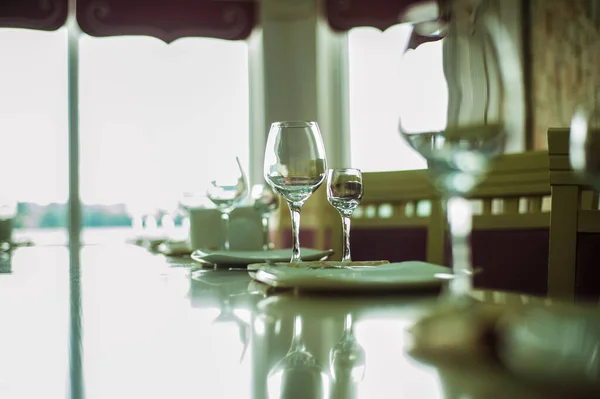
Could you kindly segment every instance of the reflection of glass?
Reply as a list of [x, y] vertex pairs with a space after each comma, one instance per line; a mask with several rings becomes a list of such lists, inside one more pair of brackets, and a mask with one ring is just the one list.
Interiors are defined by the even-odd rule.
[[268, 393], [269, 399], [282, 398], [288, 399], [299, 398], [323, 399], [328, 398], [329, 389], [327, 376], [316, 362], [315, 358], [307, 350], [302, 339], [302, 321], [300, 316], [296, 316], [294, 320], [294, 334], [290, 348], [285, 357], [275, 365], [268, 376]]
[[141, 240], [150, 235], [146, 228], [148, 223], [147, 220], [150, 216], [154, 214], [156, 210], [149, 198], [143, 195], [136, 198], [129, 198], [126, 202], [126, 212], [130, 217], [132, 222], [131, 223], [133, 238], [137, 240]]
[[[423, 84], [409, 84], [401, 90], [405, 100], [400, 110], [399, 130], [410, 145], [425, 158], [436, 185], [446, 199], [449, 226], [451, 235], [453, 267], [455, 276], [451, 283], [451, 293], [456, 297], [467, 298], [472, 285], [472, 274], [469, 243], [471, 231], [472, 215], [471, 205], [465, 197], [484, 178], [492, 160], [504, 152], [505, 140], [505, 91], [508, 79], [518, 75], [519, 68], [518, 59], [502, 27], [494, 16], [488, 0], [474, 1], [451, 0], [445, 3], [443, 13], [446, 17], [443, 22], [438, 21], [436, 28], [431, 31], [431, 36], [438, 40], [442, 34], [441, 42], [422, 44], [412, 51], [415, 41], [409, 39], [405, 58], [409, 58], [413, 52], [430, 52], [431, 63], [415, 71], [406, 79], [416, 80]], [[427, 35], [426, 27], [420, 26], [419, 33]]]
[[321, 185], [325, 177], [327, 166], [324, 146], [317, 122], [277, 122], [272, 124], [269, 133], [265, 152], [264, 169], [264, 177], [271, 187], [287, 201], [291, 212], [293, 244], [291, 262], [301, 262], [299, 238], [300, 216], [301, 208], [306, 201]]
[[352, 214], [362, 199], [363, 193], [362, 175], [360, 169], [330, 169], [328, 173], [327, 196], [328, 200], [333, 207], [339, 212], [342, 219], [343, 231], [343, 252], [342, 261], [347, 262], [351, 261], [350, 242], [350, 219]]
[[253, 206], [261, 215], [263, 234], [263, 250], [268, 250], [273, 248], [273, 244], [271, 243], [269, 229], [269, 217], [279, 206], [279, 198], [268, 185], [262, 184], [257, 184], [253, 186], [252, 192]]
[[10, 250], [12, 243], [13, 221], [16, 216], [17, 212], [17, 203], [16, 201], [0, 198], [0, 251], [6, 251]]
[[12, 257], [11, 252], [0, 251], [0, 274], [4, 273], [8, 273], [12, 272]]
[[160, 216], [160, 224], [164, 237], [169, 240], [174, 240], [178, 239], [176, 225], [176, 219], [180, 216], [181, 210], [179, 204], [179, 196], [175, 195], [171, 196], [165, 196], [158, 207], [158, 213]]
[[364, 350], [355, 337], [353, 325], [352, 315], [348, 313], [345, 320], [344, 329], [341, 339], [334, 347], [331, 351], [330, 356], [330, 360], [331, 374], [336, 382], [349, 382], [356, 383], [362, 381], [364, 377], [366, 364], [366, 358]]
[[235, 207], [248, 195], [248, 184], [240, 162], [236, 156], [237, 168], [227, 168], [228, 164], [223, 170], [216, 171], [221, 175], [216, 179], [211, 181], [207, 193], [208, 198], [213, 202], [221, 213], [224, 227], [224, 236], [222, 249], [229, 250], [229, 216]]
[[240, 340], [243, 345], [243, 349], [240, 358], [240, 363], [242, 362], [246, 353], [250, 340], [250, 325], [239, 317], [234, 311], [234, 309], [230, 302], [230, 298], [226, 298], [221, 301], [221, 306], [220, 313], [215, 319], [212, 323], [233, 323], [238, 326]]

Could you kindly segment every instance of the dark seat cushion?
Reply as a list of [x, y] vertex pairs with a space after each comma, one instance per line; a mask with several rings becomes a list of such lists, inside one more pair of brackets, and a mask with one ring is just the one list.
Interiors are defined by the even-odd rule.
[[391, 228], [355, 228], [351, 230], [351, 250], [353, 260], [361, 261], [372, 260], [388, 260], [391, 262], [397, 262], [414, 260], [425, 261], [427, 252], [427, 232], [426, 228], [406, 228], [395, 227]]
[[[533, 228], [529, 229], [506, 229], [474, 230], [471, 240], [472, 248], [472, 262], [475, 268], [480, 268], [484, 271], [474, 277], [474, 285], [478, 288], [516, 292], [525, 294], [545, 296], [547, 291], [549, 237], [549, 228]], [[447, 264], [451, 264], [451, 254], [449, 240], [447, 238], [445, 257]]]

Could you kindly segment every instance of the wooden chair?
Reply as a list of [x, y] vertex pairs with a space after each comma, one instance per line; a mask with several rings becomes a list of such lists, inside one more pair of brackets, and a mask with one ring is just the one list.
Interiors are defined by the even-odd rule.
[[[416, 171], [382, 172], [363, 173], [363, 182], [365, 189], [364, 199], [352, 217], [351, 238], [352, 256], [354, 260], [386, 259], [392, 261], [415, 260], [424, 260], [442, 265], [444, 244], [443, 240], [444, 218], [441, 212], [440, 196], [431, 183], [425, 170]], [[340, 216], [327, 201], [325, 187], [321, 187], [305, 204], [302, 211], [300, 234], [301, 246], [323, 249], [333, 248], [335, 252], [331, 259], [340, 259], [342, 251], [342, 233]], [[291, 247], [291, 221], [287, 205], [283, 201], [273, 223], [276, 248]]]
[[600, 242], [600, 212], [598, 208], [598, 193], [592, 189], [588, 183], [574, 173], [569, 163], [569, 128], [550, 128], [548, 132], [550, 179], [552, 191], [552, 214], [551, 219], [548, 282], [548, 297], [564, 300], [593, 299], [597, 300], [600, 294], [600, 270], [597, 265]]
[[[484, 270], [475, 277], [475, 287], [543, 296], [547, 294], [550, 212], [550, 185], [548, 152], [541, 151], [506, 155], [497, 160], [485, 179], [470, 196], [474, 210], [472, 244], [473, 265]], [[426, 170], [373, 172], [363, 174], [365, 193], [363, 200], [353, 217], [351, 238], [353, 260], [386, 259], [392, 261], [421, 260], [437, 264], [452, 265], [444, 208], [439, 193], [434, 187]], [[319, 248], [334, 248], [338, 259], [341, 253], [341, 226], [339, 215], [327, 202], [324, 188], [320, 188], [306, 204], [302, 212], [301, 231], [301, 245]], [[289, 210], [284, 203], [280, 208], [277, 243], [280, 247], [289, 246], [291, 242]]]
[[[529, 153], [505, 155], [497, 161], [485, 180], [475, 189], [471, 196], [474, 212], [472, 242], [473, 264], [484, 272], [476, 276], [475, 283], [477, 287], [510, 291], [539, 295], [546, 295], [549, 226], [550, 216], [550, 190], [548, 166], [548, 156], [546, 152], [529, 152]], [[438, 264], [451, 265], [451, 254], [443, 207], [439, 194], [432, 184], [426, 170], [364, 173], [365, 193], [363, 201], [353, 218], [352, 239], [353, 258], [358, 260], [377, 259], [387, 259], [391, 261], [422, 260]]]
[[[547, 152], [539, 151], [504, 155], [497, 160], [485, 179], [470, 196], [473, 206], [472, 260], [474, 267], [481, 267], [484, 271], [474, 278], [475, 287], [544, 296], [547, 292], [547, 279], [550, 217], [550, 184]], [[450, 265], [450, 251], [447, 243], [447, 261]]]
[[374, 172], [363, 174], [364, 196], [361, 204], [353, 215], [351, 236], [353, 259], [358, 260], [386, 259], [392, 261], [421, 260], [443, 265], [445, 218], [442, 211], [442, 206], [439, 192], [434, 188], [426, 170], [414, 170], [412, 171]]

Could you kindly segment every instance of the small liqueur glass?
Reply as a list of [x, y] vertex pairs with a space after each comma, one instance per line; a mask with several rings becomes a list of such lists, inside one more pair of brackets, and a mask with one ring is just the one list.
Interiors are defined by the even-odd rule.
[[343, 233], [343, 251], [342, 262], [351, 262], [350, 239], [350, 233], [351, 215], [362, 199], [363, 195], [362, 173], [359, 169], [349, 168], [343, 169], [330, 169], [328, 172], [327, 197], [331, 205], [339, 212], [342, 219]]
[[352, 316], [349, 312], [345, 318], [344, 328], [341, 339], [330, 351], [330, 364], [332, 379], [338, 383], [347, 383], [349, 382], [354, 384], [360, 382], [364, 379], [366, 364], [366, 356], [364, 348], [360, 345], [356, 338], [354, 331], [354, 324]]
[[252, 189], [253, 207], [260, 213], [261, 217], [263, 233], [263, 250], [267, 251], [273, 249], [273, 245], [270, 238], [269, 231], [269, 222], [270, 216], [279, 206], [279, 196], [266, 184], [255, 184]]

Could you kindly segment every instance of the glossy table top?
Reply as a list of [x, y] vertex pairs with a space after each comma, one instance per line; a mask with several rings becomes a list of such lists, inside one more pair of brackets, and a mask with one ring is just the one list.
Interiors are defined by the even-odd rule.
[[[294, 295], [289, 293], [266, 295], [255, 286], [245, 271], [223, 270], [203, 270], [192, 273], [185, 263], [172, 263], [135, 246], [85, 246], [80, 252], [81, 282], [72, 286], [81, 291], [81, 328], [70, 310], [69, 252], [66, 247], [34, 247], [16, 249], [10, 262], [11, 273], [0, 274], [0, 399], [65, 398], [71, 386], [82, 385], [87, 398], [99, 399], [138, 398], [417, 398], [519, 398], [551, 397], [557, 393], [514, 376], [486, 361], [460, 362], [449, 358], [442, 364], [420, 361], [408, 354], [411, 340], [407, 330], [437, 304], [437, 293], [360, 297]], [[523, 297], [482, 292], [482, 299], [505, 301], [529, 301]], [[286, 357], [292, 346], [295, 325], [297, 338], [294, 353]], [[78, 348], [83, 354], [82, 363], [77, 360]], [[69, 343], [70, 332], [75, 338]]]

